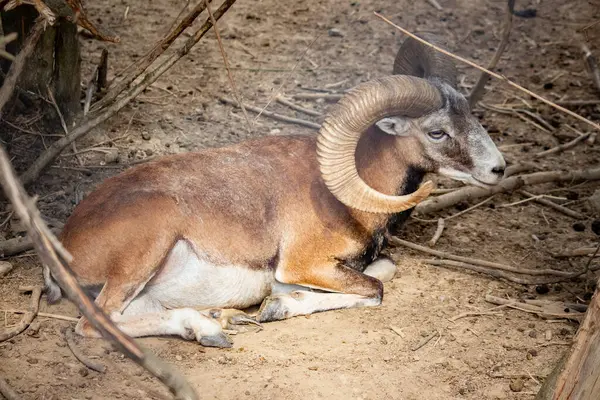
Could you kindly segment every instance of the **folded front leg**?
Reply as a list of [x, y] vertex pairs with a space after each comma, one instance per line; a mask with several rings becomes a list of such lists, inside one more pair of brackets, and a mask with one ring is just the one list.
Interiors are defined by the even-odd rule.
[[376, 306], [382, 303], [383, 291], [383, 285], [381, 281], [372, 277], [338, 263], [332, 263], [308, 268], [291, 268], [284, 266], [279, 266], [276, 275], [278, 281], [284, 283], [298, 285], [334, 293], [322, 293], [300, 290], [268, 296], [263, 302], [257, 316], [258, 322], [266, 322], [285, 319], [300, 315], [305, 315], [329, 310], [369, 306]]

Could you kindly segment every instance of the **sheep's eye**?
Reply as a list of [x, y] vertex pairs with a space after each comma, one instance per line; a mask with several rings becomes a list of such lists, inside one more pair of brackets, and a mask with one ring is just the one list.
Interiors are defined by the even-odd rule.
[[448, 135], [445, 131], [441, 130], [435, 130], [437, 131], [432, 131], [427, 133], [430, 138], [435, 141], [440, 141], [448, 137]]

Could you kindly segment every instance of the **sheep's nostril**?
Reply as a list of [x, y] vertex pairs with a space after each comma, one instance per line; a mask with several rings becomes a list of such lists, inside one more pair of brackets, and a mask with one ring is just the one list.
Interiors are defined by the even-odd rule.
[[503, 176], [505, 171], [505, 167], [503, 166], [497, 166], [492, 169], [492, 173], [496, 174], [497, 175]]

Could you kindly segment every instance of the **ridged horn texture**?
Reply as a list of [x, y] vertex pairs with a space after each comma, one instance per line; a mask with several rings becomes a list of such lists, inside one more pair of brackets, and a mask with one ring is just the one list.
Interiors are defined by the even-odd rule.
[[345, 205], [362, 211], [376, 213], [398, 213], [413, 207], [428, 196], [433, 188], [432, 182], [428, 181], [411, 194], [396, 196], [383, 194], [368, 186], [358, 174], [355, 158], [355, 152], [361, 136], [368, 128], [381, 119], [389, 116], [420, 117], [442, 107], [441, 94], [433, 85], [424, 79], [408, 76], [388, 76], [358, 85], [344, 96], [333, 109], [322, 125], [317, 140], [317, 156], [323, 180], [333, 195]]
[[[394, 62], [393, 75], [406, 75], [415, 76], [427, 79], [432, 78], [437, 78], [449, 84], [455, 89], [457, 86], [457, 69], [452, 59], [448, 56], [437, 51], [430, 47], [425, 45], [410, 37], [404, 41], [399, 50]], [[429, 33], [422, 33], [417, 36], [439, 47], [445, 48], [444, 46], [436, 35]]]

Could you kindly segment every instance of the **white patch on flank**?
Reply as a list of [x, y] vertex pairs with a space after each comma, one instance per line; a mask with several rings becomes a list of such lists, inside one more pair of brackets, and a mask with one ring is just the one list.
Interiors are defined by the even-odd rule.
[[125, 315], [137, 314], [156, 311], [161, 308], [173, 309], [185, 307], [202, 308], [233, 308], [240, 309], [261, 303], [263, 299], [271, 293], [271, 288], [275, 280], [273, 271], [265, 269], [256, 270], [246, 266], [224, 265], [216, 265], [202, 258], [187, 240], [180, 240], [174, 246], [168, 256], [162, 268], [158, 273], [124, 311]]

